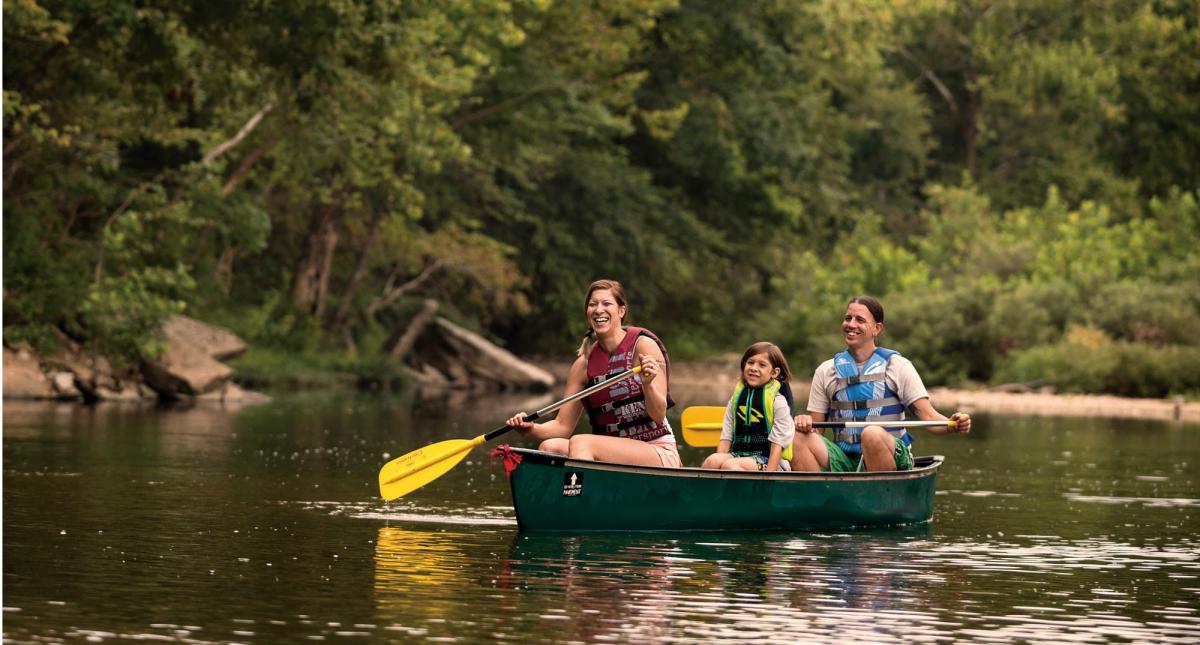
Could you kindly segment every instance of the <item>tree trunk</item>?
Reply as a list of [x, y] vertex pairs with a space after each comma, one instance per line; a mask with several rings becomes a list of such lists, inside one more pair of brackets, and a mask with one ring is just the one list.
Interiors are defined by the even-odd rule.
[[295, 275], [292, 292], [292, 302], [297, 308], [308, 312], [318, 317], [322, 315], [329, 282], [329, 276], [338, 239], [337, 224], [337, 204], [329, 204], [315, 217], [308, 239], [307, 250], [299, 265]]
[[231, 289], [233, 268], [236, 255], [236, 248], [233, 246], [226, 246], [223, 251], [213, 271], [215, 279], [220, 286], [224, 294], [228, 295]]
[[964, 165], [972, 180], [977, 181], [979, 177], [978, 164], [978, 139], [979, 129], [978, 124], [980, 108], [980, 92], [977, 88], [978, 77], [974, 69], [968, 68], [966, 72], [966, 82], [967, 94], [965, 110], [962, 116], [961, 127], [964, 149]]
[[419, 337], [433, 320], [439, 306], [438, 301], [431, 299], [426, 299], [422, 308], [415, 316], [398, 338], [393, 337], [392, 341], [388, 343], [388, 362], [392, 364], [399, 363], [409, 353]]
[[377, 210], [373, 216], [368, 235], [362, 246], [355, 269], [349, 282], [346, 286], [338, 310], [328, 326], [330, 332], [337, 332], [347, 320], [358, 288], [367, 270], [370, 253], [378, 235], [383, 217], [383, 210]]

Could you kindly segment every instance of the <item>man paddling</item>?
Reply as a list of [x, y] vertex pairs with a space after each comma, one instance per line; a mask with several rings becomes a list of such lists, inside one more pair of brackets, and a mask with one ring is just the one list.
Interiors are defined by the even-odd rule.
[[[888, 427], [887, 421], [902, 421], [910, 408], [920, 420], [948, 420], [932, 406], [926, 388], [912, 363], [894, 350], [878, 347], [876, 341], [883, 330], [884, 311], [881, 303], [871, 296], [859, 296], [850, 300], [841, 325], [846, 349], [820, 365], [814, 372], [807, 409], [809, 414], [795, 416], [796, 428], [791, 465], [794, 471], [829, 471], [833, 472], [907, 470], [912, 468], [912, 435], [900, 427]], [[837, 429], [832, 440], [824, 436], [812, 423], [828, 420], [837, 421], [878, 421], [879, 425]], [[970, 415], [955, 411], [947, 426], [927, 428], [936, 434], [970, 432]]]

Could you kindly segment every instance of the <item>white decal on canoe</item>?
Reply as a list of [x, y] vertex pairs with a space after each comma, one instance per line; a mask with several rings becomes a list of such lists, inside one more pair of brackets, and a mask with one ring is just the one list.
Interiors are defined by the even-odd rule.
[[582, 492], [582, 474], [577, 472], [569, 472], [564, 475], [563, 496], [573, 497], [574, 496], [580, 496]]

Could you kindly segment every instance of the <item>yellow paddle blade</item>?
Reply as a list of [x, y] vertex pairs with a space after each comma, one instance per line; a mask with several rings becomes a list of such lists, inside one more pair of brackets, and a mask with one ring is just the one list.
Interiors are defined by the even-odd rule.
[[473, 447], [483, 444], [486, 436], [481, 435], [471, 440], [448, 440], [426, 446], [390, 461], [381, 468], [379, 475], [380, 494], [387, 501], [391, 501], [407, 494], [442, 476], [464, 458]]
[[690, 406], [684, 410], [681, 421], [684, 439], [687, 444], [694, 447], [716, 447], [719, 442], [726, 409], [721, 406]]
[[[726, 411], [726, 407], [716, 406], [690, 406], [684, 410], [681, 421], [683, 428], [684, 439], [687, 444], [694, 447], [717, 447], [719, 443]], [[789, 445], [784, 448], [782, 455], [783, 460], [791, 460], [793, 453], [793, 447]]]

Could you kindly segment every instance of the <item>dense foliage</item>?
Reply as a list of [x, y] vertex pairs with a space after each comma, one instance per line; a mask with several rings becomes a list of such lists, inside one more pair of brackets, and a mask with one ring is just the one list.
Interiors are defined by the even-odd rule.
[[837, 323], [850, 295], [879, 295], [888, 307], [886, 343], [913, 357], [930, 383], [1041, 381], [1066, 389], [1145, 395], [1200, 391], [1200, 204], [1200, 9], [1194, 1], [803, 0], [731, 3], [714, 0], [620, 0], [600, 3], [539, 0], [267, 0], [241, 1], [15, 0], [4, 3], [4, 341], [50, 348], [69, 339], [128, 360], [154, 353], [158, 322], [178, 310], [231, 326], [259, 347], [373, 364], [426, 298], [521, 353], [567, 353], [582, 330], [582, 289], [596, 277], [616, 277], [630, 289], [631, 315], [664, 335], [676, 357], [736, 352], [756, 338], [776, 339], [801, 374], [838, 346]]

